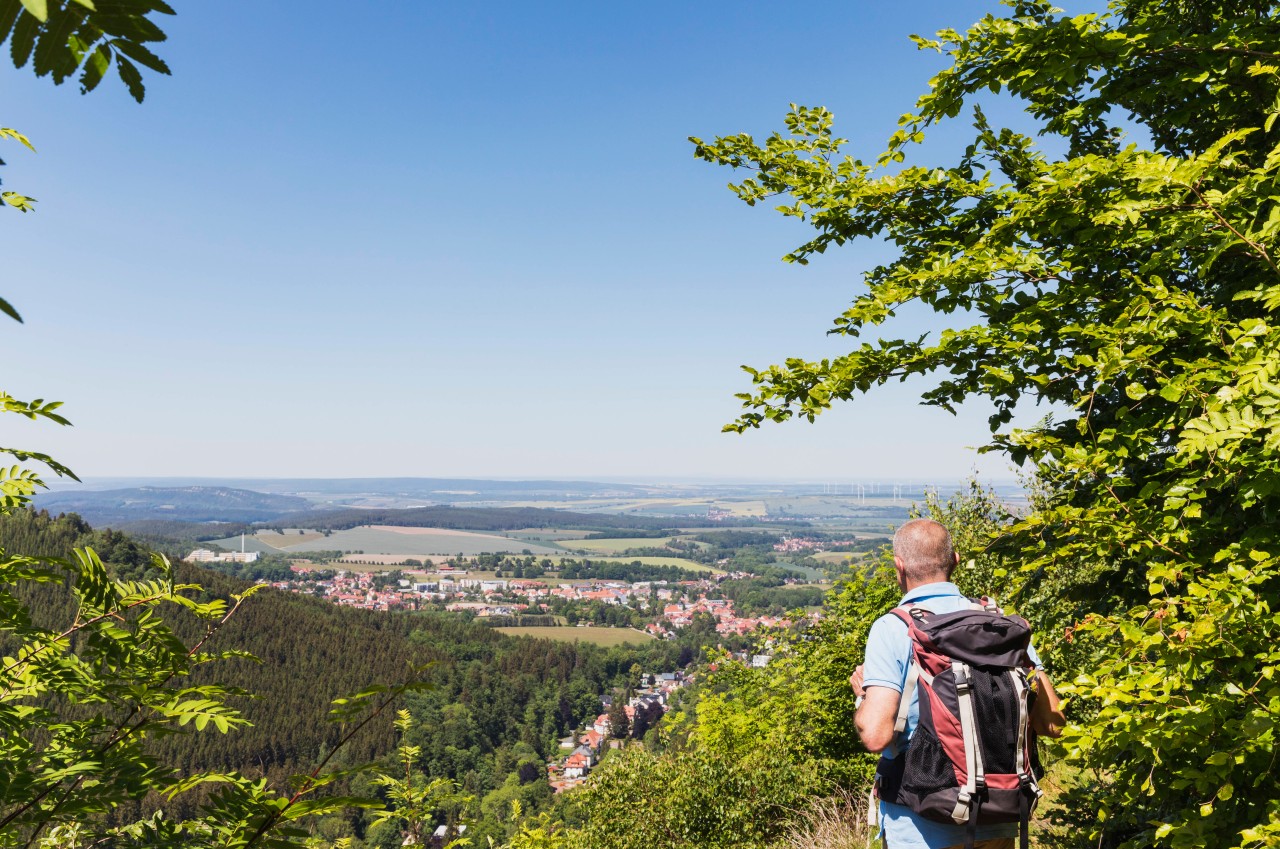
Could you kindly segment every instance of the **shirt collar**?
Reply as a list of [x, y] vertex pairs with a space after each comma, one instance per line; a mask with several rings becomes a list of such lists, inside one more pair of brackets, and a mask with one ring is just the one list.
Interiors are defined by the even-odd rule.
[[956, 584], [949, 582], [935, 582], [917, 587], [906, 593], [900, 602], [900, 606], [927, 598], [942, 596], [963, 596]]

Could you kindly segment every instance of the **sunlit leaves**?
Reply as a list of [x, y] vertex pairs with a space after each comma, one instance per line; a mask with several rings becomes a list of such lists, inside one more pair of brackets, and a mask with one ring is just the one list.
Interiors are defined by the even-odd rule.
[[18, 69], [31, 63], [37, 76], [50, 76], [57, 85], [79, 72], [82, 93], [96, 89], [113, 64], [134, 99], [141, 103], [145, 96], [145, 86], [138, 64], [153, 72], [168, 75], [171, 69], [146, 45], [165, 40], [165, 35], [149, 16], [174, 14], [173, 8], [161, 0], [111, 0], [107, 3], [96, 3], [91, 0], [0, 0], [0, 43], [9, 42], [12, 61]]

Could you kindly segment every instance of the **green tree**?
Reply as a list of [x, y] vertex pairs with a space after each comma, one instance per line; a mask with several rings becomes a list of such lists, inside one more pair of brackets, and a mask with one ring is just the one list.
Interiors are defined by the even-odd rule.
[[771, 745], [760, 744], [742, 758], [700, 747], [652, 755], [642, 747], [629, 747], [609, 758], [576, 794], [581, 824], [568, 833], [568, 846], [584, 849], [644, 849], [656, 846], [698, 847], [702, 849], [761, 849], [782, 832], [786, 822], [800, 809], [819, 784], [811, 768], [791, 763]]
[[616, 696], [608, 712], [608, 717], [610, 729], [610, 736], [615, 739], [625, 740], [630, 735], [630, 723], [625, 710], [625, 700], [621, 696]]
[[[378, 814], [373, 823], [374, 829], [388, 822], [396, 826], [396, 846], [427, 846], [435, 827], [435, 817], [442, 813], [447, 821], [450, 840], [445, 845], [445, 849], [465, 845], [468, 841], [459, 839], [460, 813], [474, 802], [474, 798], [459, 791], [455, 782], [445, 778], [429, 779], [416, 769], [422, 753], [421, 747], [411, 745], [405, 740], [398, 749], [397, 755], [403, 770], [403, 777], [384, 774], [374, 779], [374, 783], [383, 788], [390, 804], [388, 808]], [[401, 709], [395, 723], [396, 727], [406, 738], [414, 723], [409, 711]]]
[[[1036, 509], [1003, 534], [1004, 549], [1021, 568], [1022, 595], [1060, 590], [1035, 613], [1041, 635], [1068, 635], [1042, 645], [1052, 664], [1076, 653], [1074, 723], [1063, 739], [1084, 799], [1067, 806], [1083, 817], [1090, 846], [1258, 846], [1280, 840], [1280, 802], [1270, 780], [1280, 708], [1277, 599], [1280, 594], [1280, 486], [1280, 245], [1280, 21], [1275, 3], [1238, 0], [1113, 0], [1106, 13], [1069, 16], [1042, 2], [1009, 2], [1010, 12], [916, 42], [949, 60], [873, 162], [845, 156], [826, 109], [794, 107], [782, 132], [760, 142], [745, 134], [694, 142], [697, 157], [755, 172], [731, 187], [749, 205], [781, 196], [780, 212], [811, 224], [816, 234], [785, 258], [800, 263], [855, 238], [878, 238], [898, 248], [897, 258], [875, 269], [832, 331], [854, 342], [849, 353], [824, 361], [793, 360], [749, 372], [755, 385], [731, 431], [799, 417], [811, 420], [833, 404], [907, 377], [933, 378], [922, 402], [950, 410], [965, 399], [984, 398], [992, 405], [990, 449], [1031, 465], [1044, 494]], [[925, 134], [968, 111], [973, 127], [970, 144], [950, 162], [916, 162]], [[892, 319], [909, 302], [951, 317], [948, 328], [917, 338], [893, 338]], [[976, 101], [1005, 93], [1025, 110], [1018, 128], [992, 126]], [[1014, 412], [1030, 403], [1046, 403], [1053, 414], [1036, 428], [1010, 429]]]

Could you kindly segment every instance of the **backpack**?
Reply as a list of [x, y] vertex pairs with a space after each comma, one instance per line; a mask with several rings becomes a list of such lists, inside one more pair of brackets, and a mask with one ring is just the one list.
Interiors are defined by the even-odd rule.
[[895, 733], [904, 733], [914, 691], [919, 691], [919, 721], [904, 754], [880, 761], [879, 790], [881, 799], [905, 806], [927, 819], [967, 826], [965, 847], [972, 847], [978, 825], [1020, 822], [1022, 849], [1027, 849], [1029, 815], [1042, 793], [1036, 782], [1035, 744], [1029, 721], [1029, 675], [1034, 668], [1027, 654], [1031, 630], [1025, 619], [1004, 615], [989, 598], [971, 599], [971, 608], [939, 615], [919, 607], [892, 610], [907, 626], [913, 652], [895, 723]]

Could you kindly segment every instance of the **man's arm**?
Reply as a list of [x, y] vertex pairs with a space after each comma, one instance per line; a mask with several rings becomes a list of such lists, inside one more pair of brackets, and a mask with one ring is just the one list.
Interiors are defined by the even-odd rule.
[[894, 725], [899, 705], [901, 694], [891, 688], [878, 686], [863, 687], [864, 666], [859, 665], [849, 680], [855, 694], [863, 701], [856, 711], [856, 724], [859, 735], [864, 745], [871, 753], [880, 754], [894, 738]]
[[1060, 736], [1067, 720], [1061, 709], [1060, 699], [1043, 669], [1036, 672], [1036, 698], [1031, 710], [1030, 725], [1037, 734], [1053, 737]]

